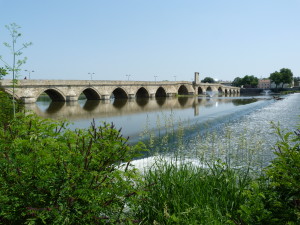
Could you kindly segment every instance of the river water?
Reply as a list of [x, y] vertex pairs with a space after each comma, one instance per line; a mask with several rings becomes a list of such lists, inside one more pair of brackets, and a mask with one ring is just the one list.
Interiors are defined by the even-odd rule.
[[122, 128], [122, 135], [130, 137], [131, 142], [142, 140], [149, 143], [152, 151], [134, 162], [139, 167], [150, 165], [155, 155], [180, 158], [186, 161], [199, 164], [200, 161], [221, 159], [232, 166], [238, 167], [247, 164], [253, 167], [265, 167], [274, 156], [273, 148], [278, 138], [274, 133], [271, 123], [279, 123], [282, 129], [295, 130], [299, 123], [300, 107], [300, 94], [283, 95], [281, 100], [274, 100], [273, 96], [269, 95], [250, 96], [210, 97], [167, 98], [126, 100], [92, 101], [81, 100], [70, 103], [53, 102], [41, 99], [36, 103], [27, 105], [28, 109], [32, 110], [40, 116], [47, 118], [62, 119], [67, 119], [72, 122], [70, 129], [87, 128], [94, 118], [97, 124], [103, 122], [114, 123], [117, 128]]

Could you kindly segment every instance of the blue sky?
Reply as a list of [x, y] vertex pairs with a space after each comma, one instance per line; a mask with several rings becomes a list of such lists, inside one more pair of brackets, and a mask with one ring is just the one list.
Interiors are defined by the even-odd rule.
[[[18, 0], [0, 0], [1, 11], [0, 18], [0, 43], [9, 42], [10, 38], [4, 26], [14, 22], [21, 26], [22, 37], [18, 43], [33, 42], [33, 45], [25, 50], [23, 56], [27, 56], [28, 60], [23, 69], [36, 71], [30, 75], [32, 79], [90, 79], [89, 73], [95, 73], [92, 79], [103, 80], [127, 80], [126, 74], [130, 74], [130, 80], [155, 80], [154, 75], [159, 80], [176, 80], [192, 80], [195, 72], [199, 72], [202, 79], [207, 76], [224, 80], [233, 80], [236, 76], [254, 75], [258, 77], [268, 77], [270, 73], [284, 67], [291, 69], [295, 76], [300, 76], [300, 0], [163, 0]], [[0, 45], [0, 54], [8, 61], [12, 59], [4, 45]]]

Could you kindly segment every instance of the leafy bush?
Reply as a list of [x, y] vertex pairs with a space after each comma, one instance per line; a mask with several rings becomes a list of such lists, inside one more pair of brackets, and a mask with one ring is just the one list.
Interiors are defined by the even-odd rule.
[[258, 181], [254, 181], [249, 189], [244, 192], [246, 196], [246, 200], [239, 211], [242, 219], [244, 223], [249, 224], [300, 224], [300, 131], [283, 133], [278, 126], [274, 126], [276, 132], [280, 139], [276, 145], [276, 151], [275, 153], [277, 156], [265, 170], [265, 174]]
[[82, 129], [74, 131], [68, 130], [65, 123], [41, 119], [34, 115], [17, 114], [16, 118], [11, 120], [7, 126], [1, 126], [0, 133], [0, 224], [115, 224], [119, 222], [130, 221], [131, 217], [129, 209], [137, 191], [136, 184], [140, 178], [135, 169], [131, 167], [130, 160], [140, 151], [144, 149], [142, 143], [131, 147], [127, 143], [127, 139], [123, 138], [118, 130], [107, 124], [97, 127], [93, 123], [89, 129]]
[[[13, 102], [12, 96], [11, 96], [5, 92], [0, 88], [0, 106], [1, 104], [0, 111], [0, 126], [4, 126], [8, 125], [9, 121], [13, 118], [13, 107], [12, 100]], [[18, 112], [22, 111], [23, 107], [23, 106], [20, 101], [15, 99], [16, 103], [17, 101], [16, 107], [16, 111]]]

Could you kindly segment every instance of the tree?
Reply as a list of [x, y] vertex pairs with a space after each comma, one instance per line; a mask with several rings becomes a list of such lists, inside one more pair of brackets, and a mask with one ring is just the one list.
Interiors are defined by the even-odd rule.
[[252, 75], [247, 75], [242, 78], [238, 77], [235, 78], [233, 82], [232, 81], [233, 86], [239, 87], [243, 86], [242, 85], [246, 87], [250, 87], [254, 88], [257, 87], [258, 83], [258, 78]]
[[246, 77], [245, 75], [243, 79], [242, 77], [242, 83], [244, 86], [253, 88], [257, 87], [258, 83], [258, 78], [252, 75], [246, 75]]
[[1, 67], [0, 68], [0, 81], [6, 74], [7, 76], [7, 70], [5, 68]]
[[271, 73], [269, 78], [270, 78], [271, 81], [275, 83], [276, 87], [277, 90], [277, 86], [281, 83], [282, 80], [281, 77], [281, 73], [277, 71], [276, 71], [272, 73]]
[[206, 83], [215, 83], [215, 80], [213, 78], [209, 77], [205, 77], [201, 82]]
[[242, 78], [238, 77], [236, 77], [232, 83], [233, 86], [240, 87], [243, 85], [242, 82]]
[[17, 39], [21, 37], [21, 33], [18, 31], [21, 27], [14, 23], [5, 26], [8, 31], [9, 31], [11, 38], [11, 44], [4, 42], [4, 46], [8, 48], [13, 56], [13, 61], [11, 65], [8, 63], [0, 56], [0, 60], [4, 63], [7, 70], [12, 72], [13, 77], [12, 81], [13, 87], [13, 113], [15, 118], [16, 109], [15, 102], [15, 95], [14, 97], [15, 91], [15, 86], [17, 82], [17, 79], [19, 71], [21, 70], [21, 66], [26, 63], [27, 58], [25, 57], [20, 59], [19, 57], [23, 54], [22, 50], [33, 44], [31, 42], [25, 43], [23, 43], [21, 47], [17, 47]]
[[290, 69], [286, 68], [282, 68], [280, 71], [281, 77], [282, 87], [283, 89], [283, 85], [286, 84], [291, 84], [293, 80], [293, 74]]

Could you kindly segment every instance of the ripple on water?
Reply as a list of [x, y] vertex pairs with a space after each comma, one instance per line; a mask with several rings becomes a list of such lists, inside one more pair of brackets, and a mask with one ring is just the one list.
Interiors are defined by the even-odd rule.
[[260, 169], [266, 166], [274, 156], [273, 152], [275, 144], [278, 138], [274, 131], [271, 123], [280, 124], [281, 129], [285, 129], [289, 131], [295, 130], [299, 124], [300, 106], [300, 93], [288, 95], [282, 100], [271, 100], [271, 102], [254, 110], [235, 112], [243, 116], [233, 116], [234, 119], [230, 120], [226, 123], [216, 127], [208, 133], [191, 137], [185, 141], [186, 145], [180, 147], [180, 158], [194, 162], [198, 160], [200, 165], [205, 161], [220, 159], [224, 160], [232, 166], [237, 167], [248, 165], [255, 170]]

